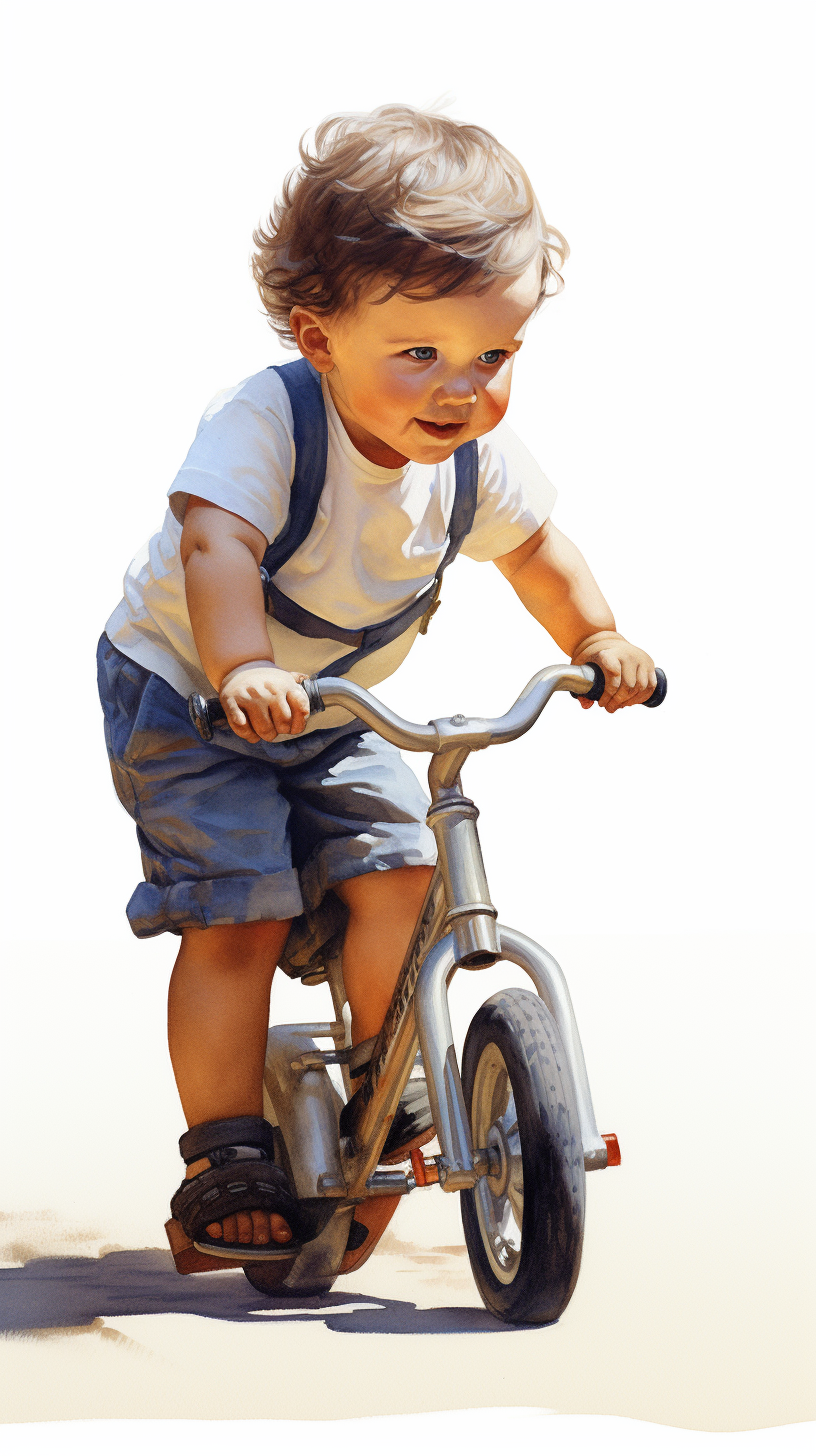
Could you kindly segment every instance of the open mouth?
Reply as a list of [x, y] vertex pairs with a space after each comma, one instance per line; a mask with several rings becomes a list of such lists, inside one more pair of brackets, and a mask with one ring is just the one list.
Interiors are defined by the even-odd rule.
[[439, 440], [451, 439], [464, 430], [465, 426], [465, 421], [456, 421], [444, 423], [437, 423], [417, 418], [416, 422], [426, 433]]

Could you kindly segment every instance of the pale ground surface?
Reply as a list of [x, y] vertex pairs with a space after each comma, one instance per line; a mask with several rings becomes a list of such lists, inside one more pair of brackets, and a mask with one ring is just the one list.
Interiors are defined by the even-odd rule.
[[[604, 1268], [592, 1228], [605, 1214], [603, 1197], [591, 1197], [592, 1220], [582, 1277], [572, 1305], [558, 1326], [538, 1331], [504, 1330], [480, 1305], [461, 1240], [456, 1201], [431, 1190], [414, 1196], [363, 1271], [341, 1279], [326, 1299], [270, 1300], [256, 1294], [239, 1272], [178, 1278], [165, 1252], [114, 1251], [95, 1258], [33, 1260], [0, 1286], [5, 1310], [16, 1306], [18, 1330], [2, 1342], [2, 1419], [9, 1422], [93, 1418], [313, 1419], [509, 1404], [571, 1412], [637, 1416], [638, 1420], [715, 1429], [773, 1425], [809, 1418], [805, 1358], [798, 1374], [786, 1356], [783, 1371], [774, 1352], [774, 1330], [751, 1321], [738, 1333], [717, 1319], [697, 1322], [676, 1288], [666, 1288], [680, 1315], [673, 1329], [659, 1328], [660, 1296], [647, 1312], [626, 1307], [620, 1269]], [[7, 1300], [19, 1280], [21, 1302]], [[55, 1229], [42, 1245], [58, 1248]], [[803, 1394], [800, 1404], [790, 1398], [796, 1386]], [[631, 1395], [635, 1370], [640, 1395]], [[18, 1329], [35, 1319], [39, 1329]]]
[[[612, 951], [587, 936], [552, 946], [573, 971], [572, 983], [601, 1125], [620, 1134], [624, 1166], [588, 1179], [588, 1222], [582, 1273], [573, 1302], [557, 1327], [525, 1331], [502, 1328], [481, 1308], [464, 1251], [457, 1198], [435, 1189], [415, 1192], [402, 1204], [378, 1252], [360, 1272], [341, 1279], [327, 1300], [276, 1301], [256, 1295], [239, 1271], [179, 1278], [162, 1243], [167, 1200], [181, 1172], [174, 1149], [178, 1114], [162, 1041], [164, 977], [150, 975], [167, 951], [155, 945], [133, 946], [103, 947], [12, 947], [16, 972], [9, 1027], [38, 1027], [38, 1041], [8, 1036], [2, 1069], [4, 1106], [21, 1109], [8, 1125], [5, 1164], [8, 1194], [0, 1232], [4, 1269], [0, 1270], [0, 1422], [136, 1418], [321, 1420], [509, 1405], [723, 1432], [812, 1420], [812, 1345], [807, 1168], [802, 1166], [808, 1119], [802, 1079], [809, 1023], [783, 1014], [786, 980], [806, 975], [807, 946], [795, 941], [775, 956], [777, 1001], [731, 996], [727, 984], [760, 987], [771, 959], [768, 948], [742, 941], [647, 940]], [[494, 989], [486, 975], [460, 983], [460, 1013]], [[278, 1015], [290, 1016], [301, 987], [278, 989]], [[715, 1054], [727, 1031], [731, 1048], [727, 1065]], [[642, 1016], [618, 1017], [615, 996]], [[306, 1014], [322, 1015], [314, 992]]]

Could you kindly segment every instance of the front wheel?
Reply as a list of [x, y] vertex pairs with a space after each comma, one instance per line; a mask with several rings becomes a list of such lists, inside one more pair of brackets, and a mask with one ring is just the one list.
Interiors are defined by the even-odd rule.
[[585, 1208], [585, 1173], [575, 1090], [557, 1026], [541, 998], [524, 990], [506, 990], [491, 997], [478, 1011], [468, 1031], [463, 1054], [463, 1091], [470, 1116], [473, 1148], [487, 1149], [490, 1172], [461, 1196], [462, 1219], [470, 1263], [483, 1302], [496, 1316], [510, 1323], [547, 1324], [560, 1318], [573, 1292], [580, 1268]]

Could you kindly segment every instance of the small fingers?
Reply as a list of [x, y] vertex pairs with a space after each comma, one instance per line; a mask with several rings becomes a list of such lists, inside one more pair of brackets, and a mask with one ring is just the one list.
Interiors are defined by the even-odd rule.
[[297, 735], [303, 731], [310, 714], [308, 697], [300, 685], [306, 676], [302, 673], [292, 673], [272, 667], [232, 675], [227, 688], [220, 697], [230, 727], [236, 735], [254, 744], [260, 741], [272, 742], [281, 735]]
[[278, 700], [274, 695], [261, 692], [251, 687], [242, 701], [241, 707], [248, 721], [248, 725], [255, 735], [254, 741], [272, 742], [282, 732], [287, 733], [289, 729], [287, 716], [281, 712]]
[[220, 700], [223, 707], [230, 727], [237, 736], [251, 743], [259, 742], [259, 737], [242, 708], [234, 697], [227, 695], [223, 695]]
[[221, 703], [223, 707], [233, 731], [238, 731], [247, 725], [248, 721], [237, 701], [232, 695], [224, 694], [221, 698]]
[[[620, 652], [607, 650], [588, 655], [585, 660], [596, 664], [604, 672], [605, 688], [598, 705], [611, 714], [624, 707], [645, 703], [656, 689], [657, 681], [654, 663], [645, 653], [624, 643]], [[591, 706], [591, 702], [586, 699], [581, 699], [583, 708]]]
[[623, 707], [628, 706], [633, 694], [636, 690], [636, 682], [631, 680], [635, 675], [623, 669], [621, 675], [621, 679], [616, 691], [610, 694], [606, 704], [602, 698], [601, 703], [608, 712], [612, 713]]
[[653, 664], [650, 666], [641, 661], [638, 666], [636, 691], [631, 700], [629, 705], [641, 704], [647, 702], [657, 688], [656, 672]]
[[639, 660], [624, 667], [621, 686], [616, 697], [614, 707], [610, 706], [609, 711], [615, 711], [619, 708], [638, 705], [646, 702], [656, 688], [657, 679], [653, 664], [648, 665], [645, 661]]
[[269, 711], [275, 734], [293, 736], [302, 732], [308, 719], [310, 711], [308, 699], [305, 692], [298, 686], [280, 687], [269, 702]]
[[621, 686], [622, 670], [620, 660], [614, 655], [607, 653], [600, 653], [596, 661], [604, 673], [605, 687], [604, 692], [599, 700], [599, 706], [608, 709], [610, 704], [615, 698]]
[[302, 733], [310, 714], [309, 702], [306, 693], [299, 686], [288, 690], [287, 700], [291, 713], [290, 733], [294, 735]]

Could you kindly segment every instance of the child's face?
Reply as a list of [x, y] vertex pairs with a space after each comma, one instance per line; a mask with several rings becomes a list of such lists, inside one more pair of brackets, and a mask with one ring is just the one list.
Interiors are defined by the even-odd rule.
[[412, 301], [398, 294], [383, 304], [370, 301], [382, 296], [382, 286], [363, 299], [353, 314], [319, 318], [303, 309], [293, 309], [292, 325], [302, 349], [327, 377], [332, 396], [353, 443], [366, 457], [379, 464], [396, 468], [409, 460], [432, 465], [448, 458], [456, 447], [491, 430], [503, 417], [508, 406], [513, 359], [540, 294], [540, 266], [536, 261], [520, 278], [498, 278], [481, 294], [459, 293], [443, 298]]

